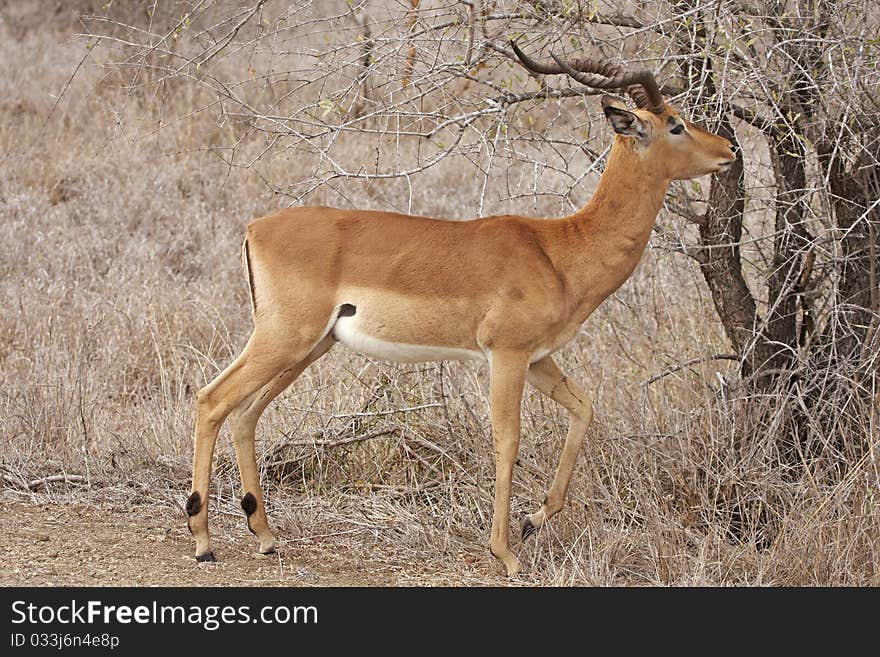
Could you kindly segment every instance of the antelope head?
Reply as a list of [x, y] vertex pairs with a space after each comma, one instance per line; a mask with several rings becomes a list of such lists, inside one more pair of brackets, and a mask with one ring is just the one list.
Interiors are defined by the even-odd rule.
[[624, 90], [635, 103], [636, 109], [629, 109], [624, 102], [614, 96], [604, 95], [600, 100], [604, 113], [619, 141], [631, 147], [636, 154], [647, 162], [652, 162], [668, 180], [687, 179], [727, 170], [736, 157], [731, 143], [726, 138], [713, 134], [682, 118], [677, 110], [664, 101], [660, 88], [651, 72], [646, 70], [627, 71], [607, 60], [598, 61], [590, 59], [566, 61], [551, 53], [554, 63], [539, 63], [529, 57], [512, 41], [512, 49], [524, 67], [537, 74], [565, 74], [588, 87], [604, 90]]

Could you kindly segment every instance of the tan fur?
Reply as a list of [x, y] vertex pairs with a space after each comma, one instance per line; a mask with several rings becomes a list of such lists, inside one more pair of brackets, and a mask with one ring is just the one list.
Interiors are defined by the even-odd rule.
[[521, 568], [508, 542], [510, 485], [520, 434], [520, 403], [525, 380], [569, 410], [571, 421], [560, 464], [543, 507], [527, 519], [536, 528], [561, 509], [575, 461], [592, 412], [589, 396], [561, 373], [549, 355], [570, 341], [593, 310], [629, 277], [642, 255], [670, 181], [718, 171], [734, 158], [728, 141], [689, 124], [685, 135], [670, 135], [670, 120], [681, 122], [675, 111], [668, 107], [662, 115], [636, 109], [645, 138], [616, 136], [604, 174], [591, 201], [578, 213], [553, 220], [506, 215], [456, 222], [390, 213], [322, 207], [291, 208], [254, 221], [248, 226], [244, 255], [255, 306], [255, 328], [250, 340], [237, 360], [199, 393], [192, 489], [204, 502], [190, 521], [198, 556], [211, 553], [207, 519], [208, 486], [214, 442], [221, 423], [230, 413], [244, 491], [256, 497], [258, 507], [248, 521], [265, 553], [276, 545], [266, 520], [254, 454], [254, 431], [261, 411], [311, 363], [332, 348], [338, 312], [348, 304], [356, 309], [345, 325], [379, 344], [395, 345], [395, 354], [417, 346], [463, 350], [484, 356], [490, 366], [490, 396], [497, 468], [491, 549], [513, 575]]

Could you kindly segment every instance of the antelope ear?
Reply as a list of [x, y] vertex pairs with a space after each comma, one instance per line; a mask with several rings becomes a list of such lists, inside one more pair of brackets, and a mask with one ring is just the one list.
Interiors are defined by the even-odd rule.
[[643, 139], [647, 138], [649, 131], [647, 125], [635, 114], [627, 110], [625, 104], [618, 99], [611, 96], [602, 96], [601, 103], [605, 115], [615, 132], [620, 135], [639, 139]]

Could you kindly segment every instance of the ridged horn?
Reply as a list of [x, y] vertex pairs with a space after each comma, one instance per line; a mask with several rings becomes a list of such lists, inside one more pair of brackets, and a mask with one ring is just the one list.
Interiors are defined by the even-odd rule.
[[589, 87], [606, 90], [625, 89], [639, 108], [643, 107], [654, 113], [663, 113], [664, 103], [661, 91], [652, 73], [646, 69], [627, 71], [607, 60], [596, 60], [592, 59], [565, 61], [550, 52], [555, 64], [537, 62], [526, 55], [513, 40], [511, 46], [515, 54], [525, 68], [536, 73], [547, 75], [556, 74], [564, 74]]

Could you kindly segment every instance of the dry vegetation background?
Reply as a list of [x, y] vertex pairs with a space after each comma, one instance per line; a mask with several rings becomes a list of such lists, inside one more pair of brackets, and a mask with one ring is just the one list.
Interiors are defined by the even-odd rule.
[[[403, 211], [459, 219], [504, 212], [558, 217], [585, 203], [598, 179], [609, 138], [595, 99], [564, 91], [541, 99], [537, 83], [475, 37], [479, 4], [387, 2], [118, 3], [0, 2], [0, 271], [0, 478], [0, 503], [86, 503], [179, 507], [188, 492], [195, 391], [216, 375], [245, 343], [252, 323], [238, 252], [246, 221], [286, 204], [306, 202]], [[564, 511], [518, 551], [528, 571], [523, 580], [539, 584], [810, 585], [880, 585], [880, 441], [874, 410], [834, 434], [833, 458], [811, 448], [793, 458], [779, 439], [785, 423], [769, 390], [758, 396], [739, 383], [741, 371], [699, 266], [688, 250], [709, 190], [705, 181], [675, 185], [643, 261], [630, 281], [598, 310], [558, 360], [595, 396], [595, 414]], [[257, 434], [270, 516], [282, 540], [322, 529], [339, 535], [338, 550], [368, 545], [455, 567], [475, 563], [470, 583], [495, 580], [497, 567], [486, 553], [494, 469], [484, 368], [456, 363], [397, 366], [370, 361], [337, 348], [307, 371], [264, 415]], [[552, 476], [568, 424], [562, 410], [528, 389], [523, 410], [523, 438], [512, 500], [513, 515], [536, 509]], [[743, 150], [747, 185], [744, 274], [759, 299], [773, 219], [773, 162], [756, 129], [744, 121], [733, 124]], [[238, 477], [231, 443], [224, 429], [216, 453], [211, 514], [240, 514]], [[503, 40], [539, 23], [534, 3], [498, 3], [486, 9], [481, 35]], [[622, 2], [617, 22], [599, 27], [606, 54], [650, 63], [646, 38], [623, 38]], [[852, 394], [870, 410], [875, 392], [869, 383]], [[755, 80], [743, 79], [725, 88], [734, 99]], [[533, 94], [527, 99], [498, 103], [504, 95]], [[588, 46], [565, 38], [569, 53]]]

